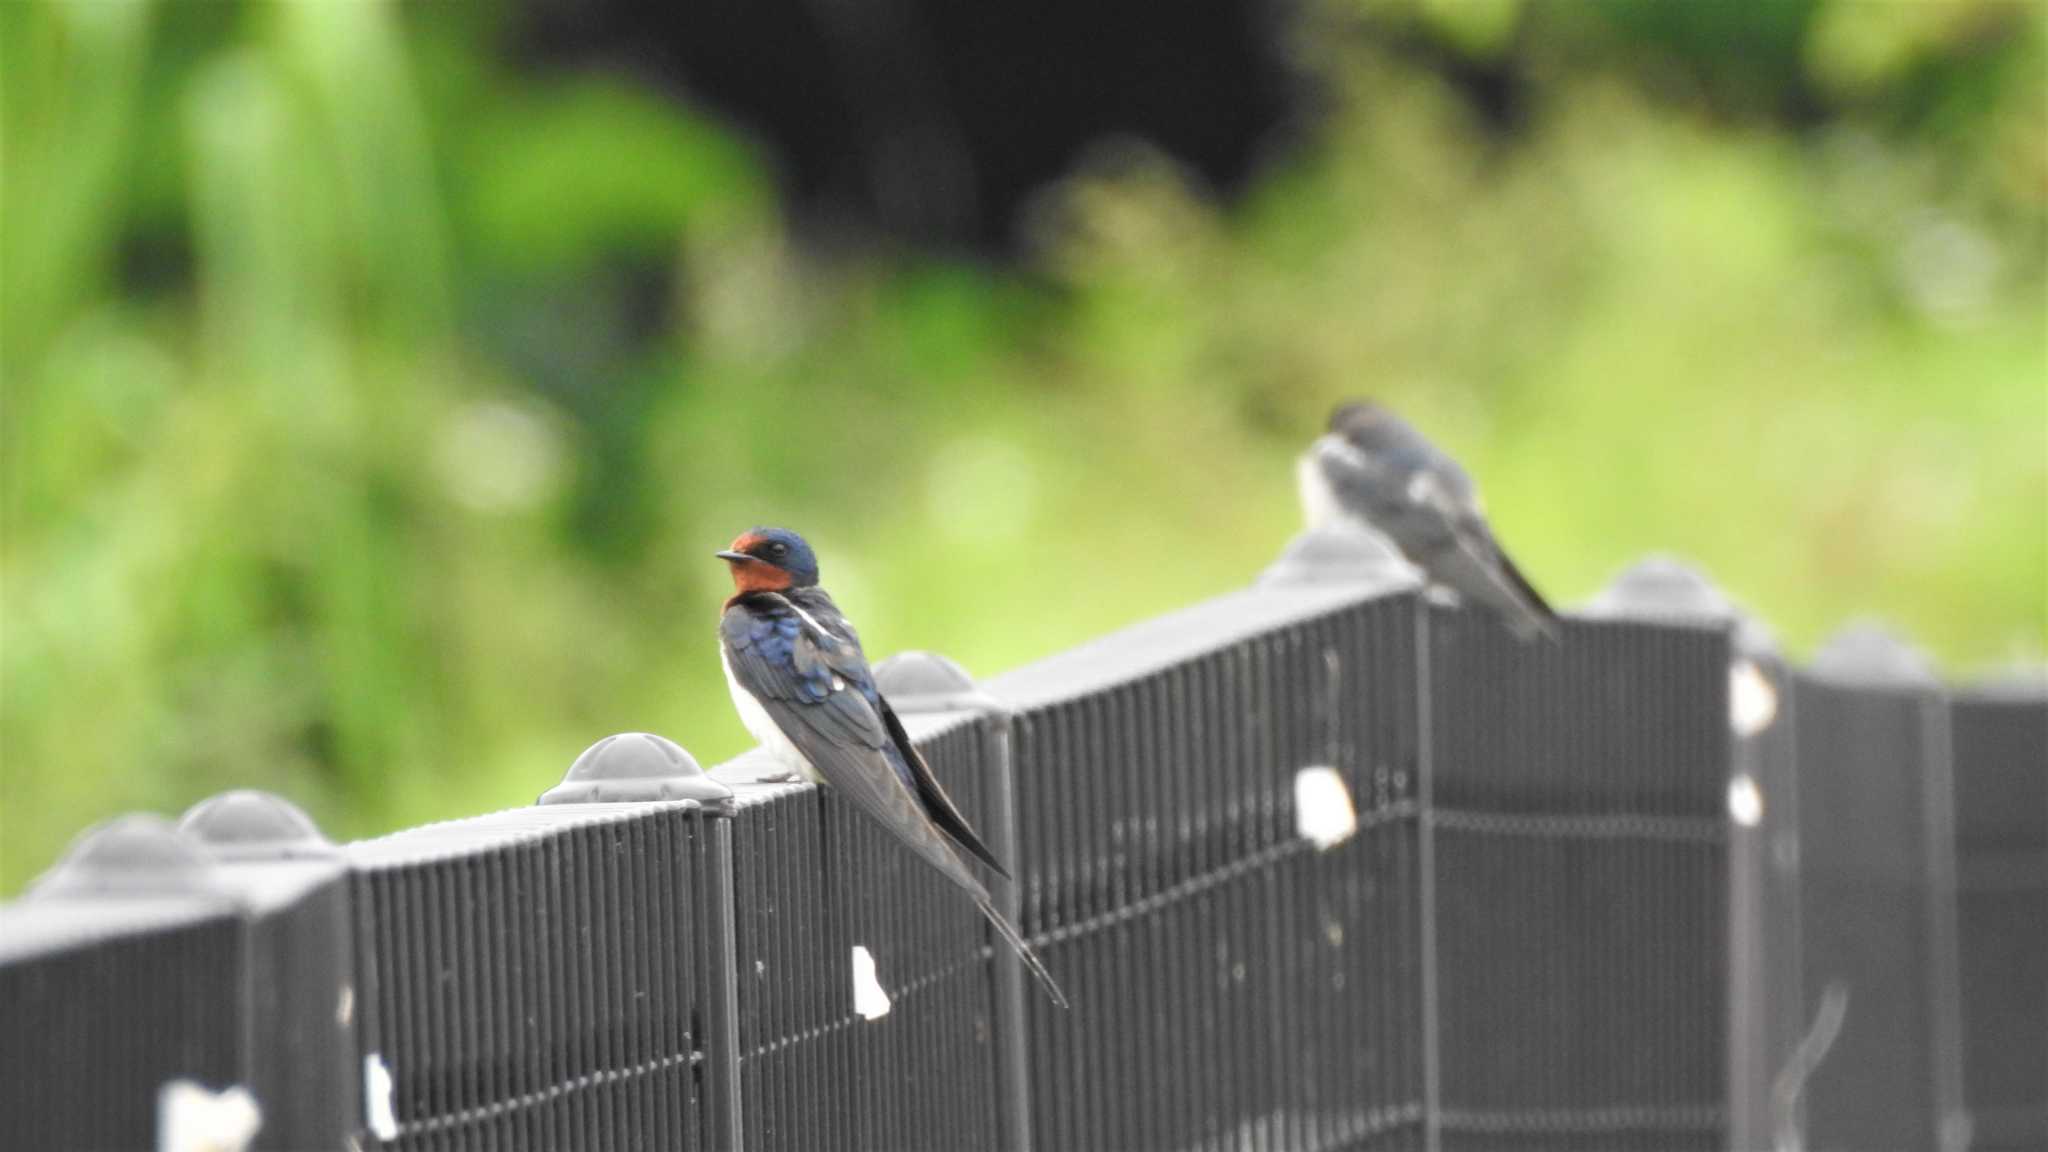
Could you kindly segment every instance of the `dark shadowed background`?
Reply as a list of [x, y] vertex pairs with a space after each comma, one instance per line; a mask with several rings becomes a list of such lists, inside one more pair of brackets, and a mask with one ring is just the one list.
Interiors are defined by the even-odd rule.
[[1893, 617], [1958, 673], [2048, 647], [2048, 7], [2025, 3], [1708, 5], [1442, 0], [1296, 4], [715, 0], [649, 22], [622, 3], [79, 3], [0, 5], [0, 461], [5, 483], [0, 548], [0, 892], [16, 891], [87, 821], [128, 808], [172, 809], [231, 785], [284, 791], [342, 836], [530, 801], [593, 738], [625, 728], [665, 732], [710, 763], [745, 747], [718, 671], [713, 628], [725, 577], [710, 551], [760, 521], [806, 531], [873, 654], [932, 647], [986, 674], [1248, 580], [1296, 527], [1291, 460], [1337, 397], [1386, 396], [1474, 468], [1502, 536], [1552, 598], [1569, 604], [1646, 549], [1686, 553], [1762, 614], [1796, 653], [1851, 613]]

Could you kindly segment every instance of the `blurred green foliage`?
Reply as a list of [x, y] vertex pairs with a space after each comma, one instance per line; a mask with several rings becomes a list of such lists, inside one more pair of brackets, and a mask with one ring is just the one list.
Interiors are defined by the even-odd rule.
[[[1248, 580], [1294, 530], [1291, 459], [1336, 397], [1388, 396], [1470, 464], [1524, 569], [1567, 604], [1651, 548], [1697, 559], [1801, 651], [1851, 613], [1888, 615], [1959, 670], [2048, 644], [2048, 154], [2040, 4], [1331, 3], [1299, 17], [1300, 66], [1325, 92], [1318, 122], [1230, 209], [1142, 145], [1105, 146], [1032, 215], [1030, 260], [1011, 271], [862, 245], [809, 245], [787, 229], [767, 159], [716, 120], [615, 74], [538, 74], [509, 64], [501, 11], [478, 5], [83, 3], [0, 5], [0, 365], [4, 530], [0, 530], [0, 892], [18, 889], [83, 823], [125, 808], [173, 809], [231, 785], [282, 790], [340, 836], [529, 801], [595, 736], [632, 728], [674, 735], [709, 763], [742, 750], [713, 649], [724, 574], [709, 552], [758, 521], [806, 530], [872, 652], [936, 648], [985, 674]], [[1526, 90], [1512, 125], [1487, 121], [1447, 75], [1512, 57]], [[644, 285], [674, 271], [682, 286], [649, 315]]]

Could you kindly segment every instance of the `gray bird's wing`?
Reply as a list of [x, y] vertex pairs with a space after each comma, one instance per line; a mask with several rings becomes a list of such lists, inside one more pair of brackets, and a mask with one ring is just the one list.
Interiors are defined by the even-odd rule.
[[1463, 468], [1400, 419], [1386, 416], [1367, 427], [1323, 437], [1316, 450], [1336, 502], [1389, 537], [1433, 581], [1494, 612], [1521, 638], [1557, 635], [1555, 613], [1498, 544], [1486, 520], [1477, 488]]

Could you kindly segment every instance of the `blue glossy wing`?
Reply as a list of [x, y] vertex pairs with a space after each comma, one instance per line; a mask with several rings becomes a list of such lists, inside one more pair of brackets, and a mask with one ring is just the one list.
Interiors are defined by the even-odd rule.
[[893, 758], [894, 741], [877, 707], [868, 700], [873, 684], [856, 647], [815, 634], [778, 595], [756, 594], [728, 607], [721, 623], [721, 637], [734, 680], [757, 700], [776, 725], [826, 782], [947, 878], [984, 903], [989, 894], [928, 815]]

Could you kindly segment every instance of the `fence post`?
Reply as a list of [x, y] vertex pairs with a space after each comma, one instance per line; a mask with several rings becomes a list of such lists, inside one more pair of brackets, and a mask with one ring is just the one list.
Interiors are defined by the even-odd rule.
[[739, 1026], [735, 953], [735, 901], [730, 820], [732, 789], [708, 775], [687, 749], [657, 734], [630, 732], [602, 738], [577, 756], [561, 782], [538, 797], [536, 806], [597, 803], [637, 803], [683, 800], [702, 804], [702, 828], [710, 842], [701, 858], [705, 868], [701, 892], [690, 895], [697, 900], [700, 924], [708, 931], [705, 946], [709, 969], [702, 973], [704, 1022], [700, 1038], [705, 1128], [713, 1150], [736, 1152], [745, 1145], [744, 1103], [741, 1088]]
[[1995, 1152], [2048, 1148], [2048, 667], [2035, 666], [1972, 682], [1954, 695], [1952, 725], [1955, 785], [1958, 922], [1964, 1042], [1964, 1080], [1974, 1149]]
[[706, 1103], [712, 1147], [720, 1152], [738, 1152], [747, 1145], [740, 1063], [740, 1026], [737, 993], [735, 898], [731, 817], [721, 814], [704, 824], [712, 840], [707, 860], [710, 885], [706, 907], [709, 913], [711, 976], [706, 1014], [705, 1075]]
[[190, 808], [177, 826], [180, 834], [201, 846], [214, 860], [218, 877], [241, 900], [247, 920], [244, 960], [247, 972], [246, 1079], [265, 1115], [255, 1146], [266, 1149], [340, 1148], [357, 1129], [361, 1110], [350, 1040], [354, 1007], [351, 924], [345, 866], [337, 849], [302, 811], [278, 796], [255, 790], [221, 793]]
[[1780, 1134], [1796, 1131], [1796, 1118], [1774, 1113], [1772, 1083], [1798, 1045], [1804, 1022], [1799, 966], [1797, 785], [1791, 741], [1789, 672], [1770, 632], [1705, 577], [1674, 557], [1652, 554], [1624, 570], [1588, 605], [1587, 615], [1651, 621], [1662, 620], [1729, 626], [1734, 636], [1729, 689], [1731, 743], [1728, 781], [1727, 1054], [1728, 1147], [1739, 1152], [1758, 1152], [1778, 1146]]
[[[1408, 633], [1412, 698], [1405, 707], [1414, 726], [1415, 920], [1414, 955], [1418, 1005], [1414, 1042], [1419, 1070], [1419, 1123], [1423, 1152], [1438, 1152], [1441, 1146], [1441, 1078], [1437, 892], [1431, 706], [1430, 634], [1431, 616], [1419, 572], [1376, 530], [1360, 525], [1338, 522], [1298, 533], [1257, 579], [1260, 591], [1314, 590], [1336, 587], [1351, 588], [1380, 597], [1415, 592]], [[1349, 690], [1353, 694], [1376, 692], [1395, 701], [1402, 697], [1400, 690], [1383, 683]]]
[[1833, 983], [1847, 991], [1846, 1011], [1834, 1052], [1813, 1072], [1806, 1124], [1815, 1150], [1857, 1149], [1890, 1144], [1958, 1150], [1968, 1143], [1968, 1119], [1962, 1104], [1951, 754], [1948, 701], [1924, 656], [1875, 624], [1859, 623], [1843, 628], [1820, 649], [1799, 682], [1796, 728], [1802, 789], [1801, 865], [1807, 995]]
[[[925, 651], [907, 651], [883, 660], [874, 670], [878, 687], [899, 715], [914, 715], [967, 711], [978, 713], [992, 817], [984, 832], [991, 851], [1009, 866], [1013, 876], [1021, 876], [1010, 748], [1011, 724], [1007, 708], [980, 689], [962, 666], [943, 656]], [[1024, 1007], [1025, 975], [1020, 960], [1009, 947], [994, 947], [994, 1049], [999, 1129], [1007, 1152], [1029, 1152], [1032, 1147], [1028, 1044]], [[1022, 924], [1022, 900], [1016, 881], [995, 877], [991, 892], [997, 908], [1013, 924]]]

